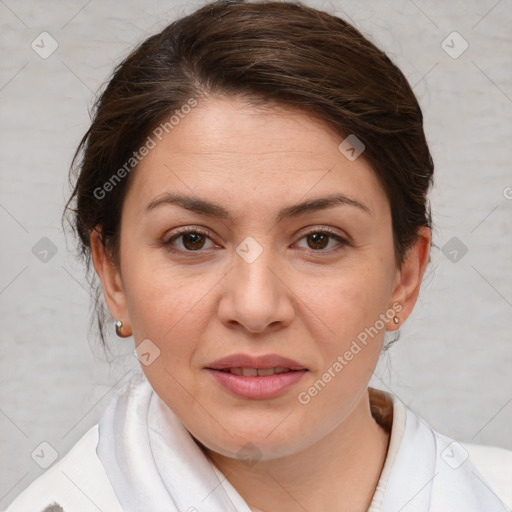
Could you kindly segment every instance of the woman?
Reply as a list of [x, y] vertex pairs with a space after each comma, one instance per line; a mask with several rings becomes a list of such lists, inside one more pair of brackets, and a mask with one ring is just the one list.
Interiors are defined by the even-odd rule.
[[407, 80], [389, 58], [343, 20], [292, 2], [234, 2], [212, 2], [145, 41], [119, 66], [98, 103], [93, 123], [80, 144], [77, 182], [70, 202], [83, 253], [94, 266], [119, 337], [134, 337], [143, 373], [118, 393], [99, 422], [64, 457], [17, 498], [8, 511], [34, 510], [177, 511], [450, 511], [504, 511], [511, 454], [504, 450], [459, 444], [433, 430], [395, 397], [367, 386], [388, 333], [397, 331], [413, 310], [429, 258], [431, 224], [427, 196], [434, 168], [423, 130], [422, 113]]

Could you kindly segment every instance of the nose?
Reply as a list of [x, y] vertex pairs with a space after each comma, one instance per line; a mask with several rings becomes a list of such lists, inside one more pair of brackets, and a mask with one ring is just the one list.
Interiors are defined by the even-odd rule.
[[251, 333], [258, 333], [273, 332], [290, 324], [295, 313], [292, 296], [292, 292], [279, 271], [279, 264], [272, 255], [270, 249], [265, 249], [254, 261], [248, 262], [236, 254], [233, 268], [226, 275], [223, 284], [223, 290], [218, 309], [218, 314], [221, 321], [230, 328], [238, 326]]

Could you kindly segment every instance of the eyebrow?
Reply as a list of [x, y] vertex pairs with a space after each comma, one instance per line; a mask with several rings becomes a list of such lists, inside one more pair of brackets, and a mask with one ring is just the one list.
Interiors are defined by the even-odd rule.
[[[188, 210], [204, 216], [220, 218], [229, 221], [233, 221], [230, 213], [221, 205], [192, 196], [167, 193], [166, 194], [151, 201], [145, 208], [146, 213], [147, 213], [163, 205], [176, 205]], [[346, 205], [354, 207], [367, 214], [371, 215], [370, 209], [362, 203], [349, 197], [344, 195], [336, 194], [309, 200], [293, 205], [282, 208], [278, 213], [276, 218], [278, 222], [290, 218], [340, 205]]]

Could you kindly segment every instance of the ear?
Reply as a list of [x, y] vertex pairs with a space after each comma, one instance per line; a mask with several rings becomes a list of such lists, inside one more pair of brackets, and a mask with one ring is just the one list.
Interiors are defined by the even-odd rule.
[[96, 229], [90, 233], [90, 243], [92, 260], [96, 272], [101, 281], [104, 292], [105, 299], [109, 310], [115, 320], [121, 320], [123, 323], [123, 329], [128, 332], [130, 324], [126, 304], [126, 299], [120, 270], [117, 265], [113, 262], [104, 245], [101, 239], [100, 231]]
[[396, 309], [398, 318], [401, 319], [399, 323], [390, 322], [386, 330], [392, 331], [397, 330], [409, 316], [413, 309], [416, 303], [425, 270], [429, 261], [431, 240], [431, 230], [426, 227], [420, 227], [417, 233], [417, 239], [413, 245], [407, 251], [403, 263], [397, 271], [390, 305], [399, 303], [403, 309]]

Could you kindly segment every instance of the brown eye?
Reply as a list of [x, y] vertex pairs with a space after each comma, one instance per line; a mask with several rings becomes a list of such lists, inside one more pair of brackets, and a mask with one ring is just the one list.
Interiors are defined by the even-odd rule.
[[181, 235], [183, 238], [183, 244], [186, 249], [191, 250], [196, 250], [200, 249], [204, 246], [205, 240], [205, 236], [198, 233], [192, 232], [190, 233], [186, 233]]
[[204, 233], [198, 228], [189, 229], [189, 228], [175, 234], [162, 243], [164, 246], [171, 251], [184, 253], [197, 252], [201, 251], [201, 249], [210, 249], [214, 247], [214, 244], [209, 235], [209, 233]]
[[349, 242], [336, 233], [325, 228], [323, 229], [319, 229], [306, 233], [301, 237], [300, 242], [304, 241], [305, 243], [301, 248], [309, 249], [315, 252], [329, 252], [332, 250], [340, 249], [345, 246], [350, 246]]
[[325, 249], [329, 242], [330, 236], [320, 232], [318, 233], [314, 233], [307, 235], [308, 245], [311, 248], [316, 250], [321, 249]]

